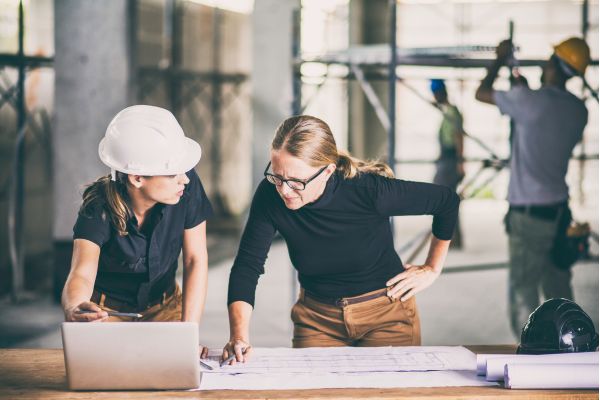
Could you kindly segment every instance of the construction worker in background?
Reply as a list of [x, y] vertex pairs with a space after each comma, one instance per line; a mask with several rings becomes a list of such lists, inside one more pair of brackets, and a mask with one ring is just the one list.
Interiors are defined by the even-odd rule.
[[493, 85], [499, 70], [512, 55], [513, 47], [510, 41], [502, 41], [496, 49], [497, 57], [476, 92], [476, 98], [480, 101], [496, 105], [502, 114], [508, 115], [514, 122], [515, 131], [512, 142], [508, 199], [510, 207], [505, 220], [509, 241], [510, 262], [509, 279], [509, 296], [511, 327], [517, 338], [530, 313], [540, 304], [539, 291], [540, 285], [545, 298], [573, 298], [570, 269], [557, 261], [555, 249], [566, 236], [566, 230], [571, 220], [571, 214], [568, 206], [569, 194], [565, 178], [573, 148], [581, 139], [588, 117], [588, 111], [583, 101], [566, 90], [566, 83], [572, 76], [583, 76], [590, 59], [590, 50], [583, 39], [571, 38], [554, 47], [554, 52], [544, 65], [541, 80], [541, 88], [534, 90], [525, 85], [517, 85], [506, 91], [493, 90]]
[[[444, 80], [440, 79], [432, 79], [430, 83], [430, 88], [435, 100], [434, 104], [442, 113], [442, 121], [438, 133], [438, 137], [440, 148], [440, 154], [436, 164], [436, 171], [433, 182], [437, 184], [449, 187], [455, 191], [459, 183], [464, 178], [463, 151], [463, 139], [464, 135], [463, 122], [463, 118], [457, 107], [449, 102], [446, 88]], [[451, 244], [454, 248], [462, 248], [462, 240], [459, 225], [457, 221], [456, 229]]]

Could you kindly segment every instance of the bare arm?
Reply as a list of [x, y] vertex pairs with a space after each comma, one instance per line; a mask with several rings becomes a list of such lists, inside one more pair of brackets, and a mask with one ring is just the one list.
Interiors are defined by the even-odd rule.
[[[98, 306], [90, 301], [93, 290], [97, 272], [100, 253], [100, 248], [97, 244], [85, 239], [75, 239], [74, 244], [71, 268], [62, 293], [62, 304], [65, 315], [65, 319], [72, 322], [79, 321], [83, 322], [88, 321], [94, 321], [106, 319], [109, 315], [98, 307]], [[83, 310], [97, 311], [95, 313], [83, 314], [77, 314]]]
[[425, 264], [419, 265], [405, 264], [405, 271], [397, 275], [385, 284], [389, 287], [388, 296], [394, 298], [401, 298], [402, 301], [408, 300], [417, 293], [430, 286], [437, 278], [441, 273], [448, 251], [450, 240], [442, 240], [432, 236], [428, 255]]
[[228, 310], [229, 314], [230, 332], [230, 341], [224, 346], [222, 358], [226, 359], [231, 355], [235, 354], [235, 359], [230, 363], [241, 362], [245, 362], [251, 353], [251, 348], [249, 336], [249, 328], [251, 316], [253, 308], [250, 304], [243, 301], [235, 301], [229, 305]]
[[496, 52], [497, 57], [488, 69], [485, 77], [481, 82], [476, 92], [475, 97], [478, 100], [482, 102], [495, 105], [495, 102], [493, 96], [493, 85], [498, 75], [500, 68], [505, 64], [506, 60], [512, 52], [512, 43], [508, 40], [503, 40], [498, 46]]
[[486, 77], [482, 81], [480, 85], [476, 91], [475, 98], [479, 101], [490, 104], [495, 105], [495, 102], [493, 98], [493, 84], [495, 80], [502, 65], [498, 60], [495, 60], [493, 64], [489, 68]]
[[201, 318], [204, 308], [207, 290], [208, 272], [207, 247], [206, 237], [206, 221], [195, 227], [184, 231], [183, 240], [183, 304], [182, 321], [199, 322]]
[[441, 240], [432, 235], [432, 237], [428, 254], [425, 264], [432, 267], [434, 271], [440, 274], [443, 268], [451, 240]]

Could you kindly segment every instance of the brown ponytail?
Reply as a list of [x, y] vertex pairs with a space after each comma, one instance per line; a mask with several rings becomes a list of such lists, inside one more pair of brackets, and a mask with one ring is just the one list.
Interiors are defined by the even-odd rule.
[[328, 125], [323, 121], [315, 117], [304, 115], [289, 117], [279, 126], [272, 142], [272, 150], [278, 150], [283, 149], [291, 155], [300, 159], [314, 167], [321, 167], [331, 163], [335, 165], [345, 179], [352, 178], [361, 173], [371, 173], [393, 178], [394, 174], [392, 169], [384, 163], [376, 161], [366, 161], [351, 156], [348, 152], [337, 149], [334, 137]]
[[127, 182], [127, 175], [117, 171], [117, 181], [111, 181], [111, 175], [101, 177], [91, 184], [87, 186], [83, 194], [83, 202], [80, 209], [80, 213], [86, 214], [90, 206], [97, 201], [103, 202], [106, 206], [111, 221], [120, 236], [124, 236], [128, 234], [127, 229], [127, 221], [131, 214], [128, 206], [125, 200], [128, 196], [126, 188]]

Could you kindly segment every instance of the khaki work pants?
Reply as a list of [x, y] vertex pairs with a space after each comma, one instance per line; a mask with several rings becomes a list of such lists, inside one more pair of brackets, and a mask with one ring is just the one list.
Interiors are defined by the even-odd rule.
[[[139, 312], [142, 316], [141, 318], [134, 318], [111, 316], [105, 321], [110, 322], [176, 322], [181, 321], [182, 315], [182, 293], [178, 284], [175, 290], [171, 296], [165, 298], [162, 302], [151, 307], [143, 311]], [[104, 305], [105, 295], [101, 295], [100, 301], [98, 303], [99, 307], [106, 311], [121, 311], [119, 310], [109, 308]]]
[[[419, 316], [416, 305], [415, 296], [404, 302], [384, 296], [359, 303], [347, 305], [342, 307], [321, 303], [307, 296], [302, 289], [299, 298], [291, 311], [291, 317], [294, 324], [293, 348], [318, 347], [353, 346], [361, 347], [396, 346], [417, 346], [421, 344]], [[375, 291], [363, 295], [379, 292]]]

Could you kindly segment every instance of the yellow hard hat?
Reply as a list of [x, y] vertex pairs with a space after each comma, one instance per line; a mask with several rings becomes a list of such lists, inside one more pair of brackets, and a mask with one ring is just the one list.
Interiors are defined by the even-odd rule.
[[583, 39], [576, 37], [572, 37], [565, 40], [554, 47], [554, 54], [580, 75], [584, 75], [586, 68], [590, 63], [591, 60], [589, 47]]

